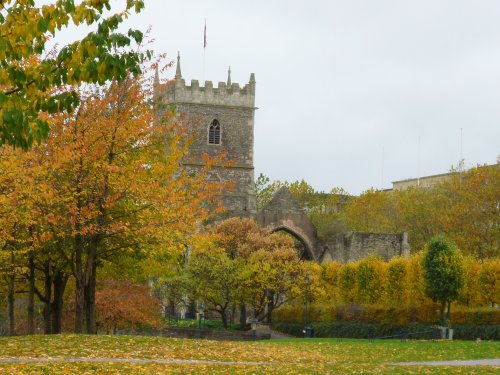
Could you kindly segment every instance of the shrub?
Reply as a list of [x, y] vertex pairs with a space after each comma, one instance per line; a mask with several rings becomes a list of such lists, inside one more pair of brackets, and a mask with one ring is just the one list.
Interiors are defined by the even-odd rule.
[[[368, 339], [388, 337], [399, 338], [422, 339], [432, 339], [436, 338], [435, 326], [431, 324], [423, 324], [417, 323], [406, 325], [399, 325], [368, 323], [349, 322], [316, 322], [311, 324], [315, 337], [344, 338], [353, 338]], [[490, 325], [484, 326], [461, 324], [453, 327], [455, 339], [472, 340], [479, 338], [487, 340], [500, 340], [500, 325]], [[282, 332], [299, 337], [303, 335], [304, 324], [292, 323], [273, 323], [273, 329]]]
[[496, 259], [491, 259], [484, 262], [479, 278], [480, 289], [483, 297], [493, 308], [498, 301], [500, 293], [500, 259]]
[[[381, 304], [367, 305], [358, 305], [360, 304], [335, 306], [333, 305], [322, 305], [314, 304], [309, 307], [309, 320], [318, 322], [335, 321], [361, 322], [368, 323], [387, 324], [406, 325], [414, 323], [435, 323], [439, 317], [439, 305], [435, 303], [428, 303], [423, 305], [413, 306], [402, 306], [389, 308]], [[469, 308], [462, 306], [457, 306], [451, 313], [451, 323], [453, 326], [457, 324], [467, 324], [490, 325], [500, 324], [500, 310], [493, 308]], [[284, 306], [278, 309], [273, 312], [273, 321], [291, 323], [303, 323], [304, 313], [304, 306], [294, 305], [296, 306]]]
[[347, 304], [354, 302], [355, 295], [356, 279], [356, 268], [353, 263], [349, 263], [342, 266], [339, 272], [339, 281], [338, 283], [339, 287], [340, 297], [343, 302]]
[[412, 284], [408, 284], [407, 259], [399, 257], [391, 259], [387, 266], [386, 275], [386, 292], [385, 292], [387, 304], [390, 306], [397, 306], [406, 305], [408, 298], [408, 286]]
[[357, 302], [366, 303], [375, 303], [381, 299], [384, 288], [384, 262], [371, 256], [357, 261], [357, 268], [356, 272], [357, 280]]

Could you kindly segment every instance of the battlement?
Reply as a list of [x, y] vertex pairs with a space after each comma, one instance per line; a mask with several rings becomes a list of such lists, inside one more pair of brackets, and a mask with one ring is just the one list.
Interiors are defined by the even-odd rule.
[[225, 82], [219, 82], [217, 87], [214, 87], [212, 81], [205, 81], [204, 87], [199, 85], [199, 80], [192, 80], [190, 86], [185, 84], [185, 80], [181, 79], [180, 81], [176, 80], [166, 85], [163, 93], [159, 94], [163, 96], [163, 103], [191, 103], [215, 105], [223, 105], [247, 107], [255, 108], [255, 83], [250, 83], [241, 88], [238, 83], [233, 83], [228, 87]]
[[229, 68], [227, 82], [219, 82], [216, 88], [211, 81], [205, 81], [204, 86], [200, 86], [199, 80], [191, 80], [191, 84], [187, 85], [181, 74], [180, 65], [180, 57], [178, 56], [177, 60], [176, 75], [174, 80], [164, 85], [158, 85], [156, 93], [160, 101], [166, 104], [175, 103], [184, 103], [242, 107], [255, 108], [255, 76], [252, 72], [248, 85], [246, 83], [242, 89], [239, 84], [231, 82], [231, 71]]

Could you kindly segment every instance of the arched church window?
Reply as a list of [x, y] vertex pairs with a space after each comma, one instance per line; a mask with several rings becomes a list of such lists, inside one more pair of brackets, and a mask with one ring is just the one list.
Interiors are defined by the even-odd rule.
[[209, 128], [208, 143], [210, 144], [214, 144], [219, 145], [221, 142], [220, 131], [220, 124], [218, 120], [214, 119], [211, 123]]

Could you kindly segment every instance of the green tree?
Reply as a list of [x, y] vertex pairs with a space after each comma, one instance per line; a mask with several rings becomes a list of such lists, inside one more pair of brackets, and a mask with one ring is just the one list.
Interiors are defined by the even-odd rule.
[[[80, 102], [77, 91], [57, 90], [63, 86], [76, 86], [82, 82], [102, 84], [111, 78], [119, 80], [126, 78], [129, 73], [137, 74], [141, 71], [139, 65], [144, 56], [135, 52], [122, 52], [123, 48], [131, 45], [133, 41], [141, 43], [143, 36], [139, 30], [130, 30], [125, 34], [117, 32], [119, 25], [132, 11], [139, 12], [144, 6], [143, 0], [127, 0], [124, 11], [104, 17], [104, 12], [110, 9], [111, 0], [81, 1], [76, 4], [74, 0], [60, 0], [37, 7], [34, 0], [15, 1], [4, 0], [0, 4], [0, 145], [7, 144], [29, 150], [34, 140], [39, 142], [47, 137], [49, 129], [47, 121], [42, 112], [53, 113], [70, 111]], [[47, 53], [47, 42], [68, 26], [79, 26], [97, 24], [95, 31], [90, 32], [83, 38], [65, 46], [55, 53]], [[32, 56], [39, 56], [46, 55], [40, 62]]]
[[204, 252], [199, 252], [191, 255], [188, 262], [187, 271], [189, 280], [188, 285], [188, 289], [191, 296], [194, 300], [203, 300], [207, 305], [207, 309], [220, 314], [225, 329], [228, 326], [227, 313], [233, 302], [235, 302], [238, 296], [239, 277], [240, 271], [238, 261], [229, 257], [225, 252], [216, 252], [211, 254]]
[[257, 178], [255, 182], [256, 204], [258, 210], [262, 209], [266, 204], [268, 204], [273, 197], [276, 192], [285, 184], [279, 181], [275, 181], [270, 184], [270, 178], [261, 173]]
[[464, 285], [465, 279], [465, 270], [461, 253], [455, 244], [442, 236], [435, 236], [427, 245], [427, 250], [423, 258], [423, 262], [425, 285], [425, 292], [432, 299], [440, 301], [441, 305], [441, 319], [444, 324], [447, 320], [445, 315], [446, 305], [448, 302], [448, 318], [450, 313], [450, 303], [459, 297], [459, 294]]

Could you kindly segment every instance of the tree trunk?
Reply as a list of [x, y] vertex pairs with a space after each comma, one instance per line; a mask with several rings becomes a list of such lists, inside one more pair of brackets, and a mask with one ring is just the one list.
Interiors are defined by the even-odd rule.
[[63, 302], [64, 292], [68, 279], [68, 275], [63, 272], [59, 271], [54, 275], [53, 283], [53, 287], [54, 291], [53, 300], [51, 304], [52, 322], [52, 334], [60, 334], [62, 331], [62, 320]]
[[83, 333], [84, 317], [85, 289], [85, 283], [82, 260], [83, 256], [83, 238], [78, 233], [75, 237], [75, 270], [74, 274], [76, 283], [75, 298], [75, 325], [74, 329], [75, 333]]
[[95, 249], [90, 251], [93, 253], [89, 257], [89, 262], [92, 263], [87, 266], [90, 268], [90, 273], [87, 284], [85, 288], [85, 303], [86, 325], [86, 334], [96, 334], [95, 319], [95, 306], [96, 272]]
[[226, 309], [224, 309], [220, 311], [219, 312], [221, 316], [222, 321], [224, 329], [227, 329], [228, 327], [228, 322], [227, 318]]
[[50, 304], [52, 293], [52, 280], [50, 270], [50, 264], [48, 260], [44, 266], [44, 273], [45, 277], [44, 284], [44, 296], [42, 300], [44, 304], [43, 312], [44, 326], [44, 334], [48, 334], [52, 333], [51, 326], [51, 302]]
[[274, 307], [274, 300], [275, 294], [274, 290], [268, 289], [267, 292], [267, 302], [266, 321], [268, 324], [272, 323], [272, 314]]
[[239, 317], [240, 325], [240, 329], [244, 330], [244, 329], [246, 325], [247, 315], [246, 306], [243, 302], [240, 306], [240, 319]]
[[447, 317], [448, 323], [451, 319], [451, 301], [448, 301], [447, 306]]
[[30, 251], [29, 256], [29, 278], [28, 282], [29, 282], [28, 304], [27, 308], [28, 318], [28, 334], [31, 335], [35, 333], [34, 320], [34, 305], [35, 283], [35, 274], [34, 255], [33, 251]]
[[446, 325], [446, 299], [444, 298], [442, 298], [441, 303], [441, 324]]
[[15, 287], [14, 282], [15, 282], [14, 259], [14, 255], [15, 254], [11, 253], [11, 263], [12, 269], [9, 275], [8, 280], [8, 307], [9, 329], [9, 335], [13, 336], [16, 332], [15, 331], [15, 316], [14, 312], [15, 302]]
[[84, 283], [82, 279], [76, 279], [75, 302], [75, 327], [74, 329], [75, 333], [83, 333], [84, 317], [84, 300], [85, 302], [84, 293]]

